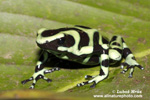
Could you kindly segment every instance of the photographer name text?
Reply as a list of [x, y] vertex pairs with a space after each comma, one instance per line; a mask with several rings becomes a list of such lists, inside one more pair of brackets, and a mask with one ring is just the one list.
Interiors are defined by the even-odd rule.
[[113, 90], [113, 93], [122, 94], [130, 94], [128, 93], [135, 94], [141, 94], [143, 92], [140, 90]]

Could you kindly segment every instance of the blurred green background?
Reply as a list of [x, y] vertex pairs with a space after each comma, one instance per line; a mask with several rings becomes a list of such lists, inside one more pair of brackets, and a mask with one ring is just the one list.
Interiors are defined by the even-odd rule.
[[[150, 32], [150, 0], [0, 0], [0, 99], [9, 98], [37, 98], [66, 99], [70, 100], [79, 99], [95, 99], [92, 95], [104, 95], [108, 94], [112, 95], [114, 94], [118, 95], [116, 92], [114, 93], [111, 91], [124, 90], [139, 90], [143, 92], [139, 94], [135, 93], [131, 95], [142, 95], [144, 99], [150, 98], [149, 94], [150, 92], [150, 61], [149, 63], [150, 57]], [[128, 78], [129, 72], [125, 74], [120, 74], [121, 71], [120, 66], [116, 67], [111, 66], [109, 77], [103, 81], [96, 85], [96, 88], [88, 88], [91, 84], [81, 87], [76, 87], [76, 84], [85, 81], [84, 76], [88, 74], [93, 74], [95, 75], [99, 73], [99, 66], [93, 68], [85, 69], [75, 69], [73, 70], [65, 69], [46, 75], [54, 81], [52, 83], [48, 83], [43, 80], [39, 80], [36, 86], [36, 90], [27, 90], [31, 84], [31, 81], [23, 86], [20, 82], [25, 79], [30, 77], [34, 72], [35, 65], [37, 60], [39, 56], [38, 54], [39, 48], [37, 47], [35, 42], [36, 38], [36, 33], [38, 29], [45, 27], [49, 29], [71, 26], [74, 25], [82, 25], [87, 26], [98, 29], [101, 34], [110, 38], [114, 35], [121, 35], [124, 39], [129, 47], [135, 55], [138, 62], [145, 68], [142, 72], [139, 68], [135, 68], [134, 76], [130, 79]]]

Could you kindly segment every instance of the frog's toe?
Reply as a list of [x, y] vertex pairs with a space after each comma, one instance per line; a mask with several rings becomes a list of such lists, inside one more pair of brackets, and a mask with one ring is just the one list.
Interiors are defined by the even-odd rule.
[[45, 80], [49, 83], [53, 81], [50, 79]]
[[130, 72], [128, 78], [132, 78], [133, 76], [134, 68], [133, 66], [130, 70]]
[[27, 82], [28, 79], [26, 80], [21, 81], [22, 84], [28, 83]]
[[129, 74], [128, 78], [132, 78], [134, 76], [130, 74]]
[[134, 67], [136, 66], [126, 66], [128, 67], [121, 72], [122, 74], [126, 73], [130, 68], [130, 72], [128, 78], [132, 78], [133, 77]]
[[139, 69], [144, 70], [144, 68], [140, 65], [135, 65], [130, 68], [130, 72], [128, 78], [132, 78], [133, 77], [134, 67], [138, 67]]
[[85, 79], [87, 80], [95, 77], [97, 76], [85, 75]]
[[34, 89], [35, 85], [36, 84], [32, 84], [29, 88], [30, 89]]
[[129, 69], [127, 68], [121, 71], [122, 74], [126, 73]]
[[88, 81], [84, 82], [77, 84], [78, 87], [88, 84]]
[[121, 68], [122, 69], [126, 66], [127, 66], [129, 65], [125, 62], [121, 63], [120, 69]]
[[96, 82], [94, 80], [93, 83], [90, 87], [91, 88], [95, 88], [96, 84]]
[[142, 70], [145, 69], [140, 65], [130, 65], [126, 63], [123, 63], [122, 66], [128, 66], [120, 72], [123, 74], [126, 73], [130, 68], [130, 72], [128, 78], [132, 78], [133, 76], [134, 68], [137, 67]]
[[22, 81], [20, 82], [23, 84], [24, 84], [28, 82], [33, 80], [33, 77], [30, 78]]
[[[123, 63], [121, 63], [121, 69], [123, 69], [121, 72], [123, 74], [127, 72], [130, 68], [134, 68], [135, 67], [128, 64], [125, 62]], [[126, 66], [126, 68], [124, 69], [123, 68]]]
[[[97, 76], [99, 75], [90, 76], [92, 75], [87, 75], [86, 74], [85, 79], [90, 81], [83, 82], [76, 85], [79, 87], [87, 84], [93, 83], [91, 82], [94, 82], [94, 84], [90, 86], [91, 88], [95, 87], [96, 83], [94, 79], [93, 81], [93, 79]], [[89, 80], [90, 78], [91, 80]]]
[[85, 79], [88, 79], [93, 77], [90, 75], [85, 75]]
[[[87, 81], [85, 82], [84, 82], [77, 84], [78, 87], [83, 86], [87, 84], [89, 84], [93, 82], [94, 81]], [[91, 86], [91, 87], [95, 87], [93, 86], [95, 85]]]
[[137, 65], [138, 68], [142, 70], [144, 70], [144, 67], [140, 66], [142, 65]]
[[49, 83], [53, 81], [52, 80], [44, 76], [41, 78], [43, 79]]
[[129, 69], [131, 69], [130, 74], [132, 71], [132, 74], [134, 70], [134, 66], [129, 66], [131, 65], [126, 64], [127, 67], [121, 71], [122, 74], [126, 73]]
[[[77, 84], [78, 87], [88, 84], [92, 83], [94, 84], [89, 87], [94, 88], [98, 82], [99, 82], [105, 79], [108, 75], [108, 74], [104, 75], [100, 75], [92, 76], [93, 78], [94, 76], [94, 78], [88, 81]], [[91, 78], [91, 76], [89, 77]]]

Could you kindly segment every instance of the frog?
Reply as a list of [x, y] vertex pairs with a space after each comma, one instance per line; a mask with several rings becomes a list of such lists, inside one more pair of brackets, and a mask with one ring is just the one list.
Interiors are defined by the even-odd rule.
[[122, 37], [117, 35], [113, 36], [110, 40], [104, 36], [96, 29], [91, 28], [86, 26], [78, 25], [76, 25], [71, 27], [66, 27], [55, 29], [51, 29], [41, 28], [41, 29], [37, 31], [37, 36], [36, 41], [37, 45], [42, 51], [41, 55], [38, 61], [37, 61], [34, 74], [28, 79], [22, 81], [21, 83], [24, 84], [30, 81], [33, 81], [32, 86], [31, 84], [30, 89], [34, 89], [37, 82], [40, 79], [46, 80], [48, 82], [52, 82], [52, 80], [46, 77], [45, 74], [51, 73], [55, 71], [59, 71], [61, 67], [62, 66], [57, 66], [61, 62], [56, 62], [56, 67], [55, 67], [48, 69], [45, 68], [44, 65], [50, 58], [58, 58], [63, 62], [72, 62], [77, 63], [83, 65], [100, 66], [99, 74], [97, 75], [85, 75], [85, 79], [87, 79], [87, 81], [83, 82], [77, 84], [77, 87], [83, 86], [87, 84], [93, 84], [89, 87], [93, 88], [100, 82], [107, 78], [109, 74], [109, 69], [110, 65], [113, 65], [123, 60], [124, 58], [124, 62], [120, 63], [121, 69], [122, 69], [121, 73], [126, 73], [130, 69], [129, 76], [127, 77], [131, 78], [133, 77], [133, 73], [136, 66], [137, 67], [142, 70], [145, 69], [136, 61], [135, 57], [127, 45]]

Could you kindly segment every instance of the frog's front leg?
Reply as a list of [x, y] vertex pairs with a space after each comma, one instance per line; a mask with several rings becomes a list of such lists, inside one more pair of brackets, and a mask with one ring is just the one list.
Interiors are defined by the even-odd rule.
[[110, 58], [111, 59], [115, 61], [120, 61], [122, 57], [125, 59], [125, 63], [124, 61], [121, 65], [122, 70], [126, 65], [127, 67], [120, 73], [124, 73], [126, 72], [130, 69], [129, 79], [130, 78], [133, 76], [134, 68], [137, 67], [143, 70], [144, 68], [139, 64], [137, 62], [134, 56], [131, 51], [128, 47], [125, 42], [121, 36], [113, 36], [110, 42], [109, 56]]
[[85, 76], [86, 80], [88, 78], [94, 78], [88, 81], [77, 84], [78, 87], [81, 86], [88, 84], [93, 82], [93, 85], [89, 86], [92, 88], [95, 87], [97, 83], [105, 79], [106, 77], [107, 79], [108, 74], [109, 70], [108, 72], [109, 66], [109, 61], [108, 50], [104, 50], [104, 53], [103, 51], [104, 54], [101, 54], [100, 59], [100, 66], [101, 64], [100, 74], [98, 75], [93, 76], [87, 75]]
[[[129, 79], [130, 78], [132, 78], [135, 66], [136, 67], [137, 67], [141, 69], [141, 70], [145, 69], [140, 65], [138, 64], [133, 54], [128, 54], [126, 58], [125, 59], [125, 63], [124, 61], [121, 65], [121, 69], [123, 69], [123, 70], [121, 73], [124, 74], [125, 73], [130, 69]], [[125, 65], [127, 67], [124, 69], [122, 68], [124, 68]]]
[[133, 76], [134, 68], [137, 67], [141, 69], [141, 70], [145, 69], [138, 63], [137, 62], [134, 55], [133, 55], [131, 51], [128, 47], [123, 39], [124, 38], [121, 38], [123, 46], [123, 57], [125, 60], [125, 62], [121, 64], [121, 67], [123, 70], [124, 66], [128, 66], [120, 73], [124, 73], [127, 72], [130, 68], [131, 70], [130, 71], [129, 78], [131, 78]]
[[40, 57], [39, 61], [37, 63], [35, 70], [35, 72], [32, 76], [32, 77], [21, 82], [23, 84], [27, 83], [28, 82], [33, 80], [33, 82], [31, 86], [30, 85], [30, 89], [33, 89], [36, 83], [39, 79], [43, 79], [47, 81], [47, 82], [51, 82], [52, 80], [44, 76], [45, 74], [53, 72], [59, 70], [59, 68], [55, 67], [57, 68], [48, 69], [44, 69], [44, 68], [43, 64], [48, 60], [49, 56], [48, 52], [44, 51], [43, 51], [41, 56]]

